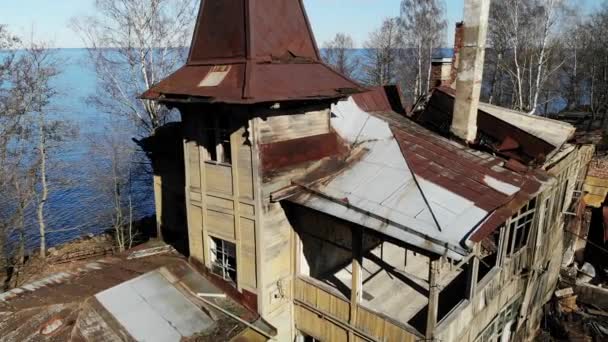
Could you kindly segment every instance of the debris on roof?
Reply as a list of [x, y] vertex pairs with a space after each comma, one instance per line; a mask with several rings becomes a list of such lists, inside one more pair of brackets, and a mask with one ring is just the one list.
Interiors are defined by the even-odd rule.
[[[481, 146], [506, 158], [511, 158], [527, 165], [541, 165], [549, 158], [560, 150], [564, 144], [574, 136], [575, 127], [569, 124], [554, 120], [544, 118], [480, 102], [477, 121], [478, 127], [477, 143]], [[451, 88], [439, 87], [432, 92], [423, 110], [413, 115], [414, 120], [445, 136], [449, 136], [454, 104], [455, 91]]]
[[58, 341], [88, 340], [93, 341], [178, 341], [187, 340], [206, 341], [231, 340], [245, 334], [256, 336], [244, 341], [265, 341], [276, 332], [255, 313], [224, 295], [206, 299], [212, 306], [197, 297], [196, 293], [223, 293], [216, 286], [196, 271], [181, 257], [174, 253], [146, 255], [143, 249], [137, 258], [117, 257], [104, 258], [72, 272], [60, 273], [4, 293], [0, 299], [0, 336], [7, 341], [41, 340], [48, 337]]
[[[543, 182], [527, 170], [519, 173], [508, 168], [504, 160], [452, 141], [423, 127], [394, 110], [390, 103], [391, 94], [382, 88], [375, 88], [372, 93], [356, 95], [333, 106], [331, 124], [333, 129], [354, 149], [363, 150], [362, 156], [343, 168], [317, 182], [298, 183], [300, 192], [280, 193], [287, 200], [366, 227], [431, 252], [459, 259], [468, 254], [468, 240], [477, 228], [486, 227], [495, 221], [487, 218], [508, 218], [539, 191]], [[485, 228], [483, 233], [476, 234], [475, 240], [492, 232]]]
[[146, 99], [164, 101], [198, 101], [239, 104], [303, 100], [336, 99], [363, 91], [362, 86], [338, 73], [321, 61], [320, 55], [301, 0], [286, 1], [282, 0], [251, 1], [245, 0], [209, 0], [202, 2], [187, 64], [176, 72], [147, 91], [141, 96]]

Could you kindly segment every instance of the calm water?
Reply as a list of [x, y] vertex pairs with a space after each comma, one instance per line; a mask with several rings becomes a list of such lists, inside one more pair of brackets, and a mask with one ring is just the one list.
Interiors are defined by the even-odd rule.
[[[91, 147], [95, 142], [95, 135], [100, 134], [113, 118], [100, 112], [86, 103], [86, 97], [96, 92], [96, 77], [94, 69], [87, 64], [87, 51], [83, 49], [58, 49], [55, 54], [62, 60], [62, 73], [54, 83], [60, 92], [51, 105], [53, 114], [63, 119], [71, 121], [78, 130], [78, 135], [73, 139], [58, 146], [52, 153], [51, 169], [49, 178], [50, 182], [55, 183], [46, 206], [47, 222], [49, 232], [46, 237], [50, 246], [67, 242], [82, 235], [90, 233], [100, 233], [109, 227], [108, 208], [109, 204], [107, 198], [103, 197], [92, 173], [98, 156], [91, 154]], [[136, 218], [154, 214], [154, 207], [151, 189], [141, 188], [149, 194], [135, 204], [135, 214]], [[27, 218], [28, 247], [38, 246], [38, 229], [33, 210]], [[123, 128], [127, 131], [132, 129], [128, 127]]]

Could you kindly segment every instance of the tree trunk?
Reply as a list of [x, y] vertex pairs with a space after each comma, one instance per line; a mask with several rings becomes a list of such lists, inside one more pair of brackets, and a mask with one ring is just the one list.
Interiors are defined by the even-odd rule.
[[40, 256], [45, 259], [46, 256], [46, 225], [44, 215], [44, 207], [48, 197], [48, 189], [46, 164], [47, 154], [46, 156], [45, 123], [44, 114], [40, 113], [40, 138], [39, 145], [40, 163], [41, 193], [37, 208], [37, 216], [39, 225], [40, 243]]

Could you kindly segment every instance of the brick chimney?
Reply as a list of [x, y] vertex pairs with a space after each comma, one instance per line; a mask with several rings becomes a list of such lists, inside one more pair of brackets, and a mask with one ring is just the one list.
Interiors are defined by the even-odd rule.
[[438, 87], [443, 86], [450, 86], [452, 81], [451, 75], [453, 66], [452, 65], [452, 58], [433, 58], [431, 62], [431, 79], [430, 88]]
[[453, 50], [453, 58], [434, 58], [431, 62], [431, 81], [430, 88], [439, 87], [449, 87], [456, 88], [456, 81], [458, 70], [458, 64], [460, 52], [463, 42], [464, 26], [462, 21], [458, 23], [456, 23]]
[[466, 142], [471, 143], [475, 141], [477, 130], [477, 115], [482, 82], [485, 53], [490, 0], [465, 0], [462, 47], [458, 52], [456, 60], [458, 71], [456, 82], [456, 97], [451, 128], [453, 134]]

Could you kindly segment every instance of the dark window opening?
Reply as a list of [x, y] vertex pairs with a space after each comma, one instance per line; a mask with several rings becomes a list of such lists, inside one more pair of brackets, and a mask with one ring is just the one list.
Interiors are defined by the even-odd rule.
[[477, 282], [481, 281], [497, 264], [497, 259], [498, 253], [500, 246], [500, 235], [502, 230], [505, 226], [501, 226], [492, 233], [492, 234], [482, 241], [481, 246], [481, 258], [479, 263], [478, 276]]
[[203, 132], [202, 141], [207, 153], [207, 160], [209, 161], [226, 164], [232, 164], [232, 155], [230, 137], [234, 128], [229, 116], [225, 115], [215, 116], [206, 123]]

